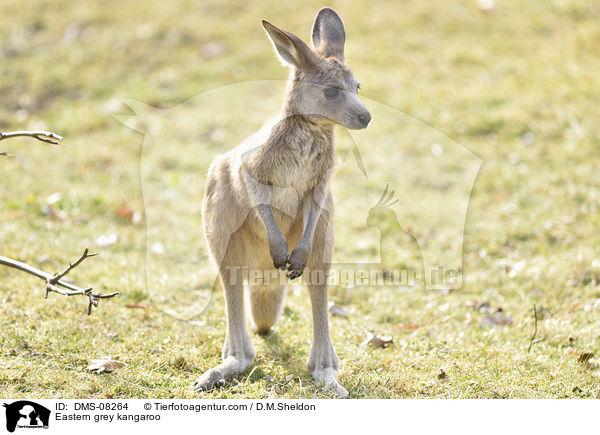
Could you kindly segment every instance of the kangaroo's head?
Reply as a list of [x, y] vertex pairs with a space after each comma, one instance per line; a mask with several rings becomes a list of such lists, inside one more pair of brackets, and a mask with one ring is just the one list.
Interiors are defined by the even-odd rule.
[[291, 84], [289, 89], [286, 109], [289, 114], [298, 114], [310, 117], [318, 121], [331, 121], [352, 129], [365, 129], [371, 120], [371, 115], [358, 97], [357, 93], [360, 86], [350, 70], [344, 63], [344, 45], [346, 36], [343, 23], [339, 15], [331, 8], [322, 8], [316, 16], [312, 30], [312, 41], [314, 49], [312, 49], [298, 37], [291, 33], [277, 27], [265, 20], [261, 21], [281, 61], [292, 69]]

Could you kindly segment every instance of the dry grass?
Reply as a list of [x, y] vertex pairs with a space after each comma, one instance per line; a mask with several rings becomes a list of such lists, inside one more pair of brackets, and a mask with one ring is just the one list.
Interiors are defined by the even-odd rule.
[[[333, 338], [342, 364], [340, 380], [353, 397], [524, 398], [599, 397], [598, 370], [578, 362], [579, 353], [598, 351], [599, 309], [598, 164], [600, 91], [598, 55], [600, 6], [590, 1], [497, 1], [496, 11], [484, 14], [473, 2], [391, 1], [332, 3], [345, 19], [348, 34], [347, 57], [362, 85], [362, 95], [407, 113], [399, 141], [386, 141], [374, 118], [372, 133], [354, 137], [369, 174], [369, 180], [355, 183], [355, 173], [342, 166], [335, 176], [337, 255], [347, 259], [369, 254], [373, 233], [354, 212], [372, 207], [390, 176], [407, 183], [415, 176], [397, 165], [403, 155], [411, 162], [430, 154], [432, 139], [463, 144], [483, 161], [472, 193], [465, 225], [462, 288], [448, 292], [382, 287], [332, 288], [330, 299], [352, 311], [348, 319], [332, 317]], [[227, 120], [240, 120], [235, 129], [215, 134], [184, 101], [207, 90], [234, 83], [286, 77], [258, 24], [263, 16], [306, 38], [319, 2], [248, 2], [241, 6], [233, 2], [101, 2], [33, 1], [3, 0], [0, 15], [8, 18], [0, 29], [0, 130], [48, 128], [66, 137], [59, 149], [25, 139], [3, 141], [0, 149], [18, 154], [16, 158], [0, 158], [0, 253], [57, 271], [87, 248], [102, 252], [71, 274], [81, 283], [94, 282], [99, 290], [120, 289], [120, 298], [102, 302], [95, 314], [85, 317], [85, 302], [53, 296], [44, 301], [39, 280], [10, 270], [0, 269], [0, 397], [81, 397], [92, 398], [192, 397], [187, 387], [200, 373], [219, 361], [225, 322], [222, 295], [215, 293], [206, 313], [186, 322], [165, 311], [196, 301], [146, 278], [146, 225], [134, 225], [116, 214], [121, 204], [145, 212], [143, 222], [155, 229], [168, 224], [172, 209], [153, 213], [141, 191], [140, 160], [143, 137], [114, 120], [115, 99], [127, 97], [161, 108], [176, 108], [163, 116], [179, 113], [184, 130], [155, 133], [162, 150], [184, 150], [189, 143], [203, 143], [210, 152], [233, 146], [263, 115], [250, 113], [242, 100], [227, 104]], [[311, 340], [311, 321], [307, 291], [291, 290], [284, 316], [272, 336], [255, 339], [257, 362], [236, 382], [202, 397], [320, 397], [305, 367]], [[394, 209], [401, 225], [411, 222], [435, 223], [435, 198], [443, 198], [443, 183], [462, 173], [460, 154], [445, 154], [446, 171], [417, 170], [418, 183], [396, 186], [400, 198], [422, 198], [423, 203]], [[207, 265], [200, 231], [168, 238], [174, 247], [195, 252], [186, 270]], [[108, 376], [87, 373], [86, 362], [103, 355], [119, 356], [128, 366]], [[510, 325], [481, 328], [485, 314], [469, 305], [473, 300], [490, 303], [512, 319]], [[449, 215], [426, 240], [454, 251], [456, 216]], [[176, 158], [160, 175], [177, 186], [198, 168]], [[384, 349], [362, 348], [363, 328], [394, 337], [394, 346]], [[66, 222], [55, 221], [45, 213], [46, 198], [57, 191], [63, 196], [56, 206], [67, 214]], [[393, 245], [405, 246], [393, 223], [385, 220], [379, 223]], [[526, 352], [533, 329], [532, 304], [539, 308], [539, 342]], [[193, 217], [196, 205], [182, 200], [169, 203]], [[340, 154], [352, 150], [352, 140], [340, 130]], [[97, 237], [114, 233], [119, 238], [112, 246], [99, 246]], [[393, 250], [386, 259], [386, 268], [405, 265]], [[277, 105], [278, 90], [265, 97], [264, 109]], [[459, 191], [449, 190], [447, 199], [465, 199]], [[189, 218], [184, 225], [199, 228], [199, 222]], [[143, 305], [146, 310], [126, 308], [128, 304]], [[448, 377], [437, 379], [442, 368]]]

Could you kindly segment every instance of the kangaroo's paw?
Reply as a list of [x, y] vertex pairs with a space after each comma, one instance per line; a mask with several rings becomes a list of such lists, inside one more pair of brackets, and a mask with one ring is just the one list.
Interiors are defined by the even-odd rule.
[[296, 246], [296, 248], [292, 252], [288, 260], [287, 261], [288, 265], [287, 269], [289, 273], [288, 273], [287, 277], [290, 279], [294, 279], [302, 275], [307, 263], [310, 251], [300, 246]]
[[274, 267], [277, 269], [285, 270], [289, 253], [286, 239], [283, 236], [281, 239], [269, 241], [270, 254], [272, 258]]

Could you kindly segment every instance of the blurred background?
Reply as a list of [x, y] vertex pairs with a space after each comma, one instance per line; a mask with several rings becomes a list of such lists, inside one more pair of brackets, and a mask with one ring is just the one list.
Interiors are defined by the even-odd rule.
[[[102, 253], [76, 270], [78, 281], [93, 282], [98, 290], [122, 290], [120, 300], [105, 301], [91, 319], [82, 317], [84, 309], [77, 301], [43, 297], [35, 279], [0, 268], [1, 334], [5, 370], [0, 376], [9, 397], [34, 392], [62, 397], [181, 396], [192, 377], [218, 360], [224, 321], [222, 295], [218, 294], [207, 315], [189, 325], [154, 309], [148, 294], [145, 270], [147, 212], [142, 194], [140, 157], [145, 134], [126, 127], [113, 114], [135, 115], [121, 100], [127, 98], [166, 112], [211, 89], [254, 80], [286, 80], [288, 72], [278, 63], [259, 21], [263, 17], [308, 41], [313, 18], [322, 6], [334, 7], [344, 19], [347, 35], [346, 60], [361, 83], [361, 96], [392, 108], [409, 120], [403, 142], [352, 140], [341, 130], [339, 151], [352, 152], [354, 142], [373, 176], [358, 189], [340, 169], [336, 186], [336, 251], [347, 258], [375, 254], [370, 243], [361, 243], [360, 223], [352, 220], [360, 200], [378, 201], [388, 173], [403, 174], [389, 156], [438, 155], [455, 178], [466, 159], [443, 154], [445, 140], [469, 150], [481, 165], [469, 200], [462, 243], [462, 287], [445, 291], [331, 288], [331, 300], [351, 311], [351, 322], [333, 317], [334, 341], [345, 367], [340, 379], [355, 397], [598, 397], [594, 367], [577, 362], [580, 354], [597, 350], [600, 261], [598, 227], [600, 56], [600, 3], [582, 0], [336, 1], [329, 2], [133, 1], [2, 0], [0, 7], [0, 131], [46, 128], [66, 138], [58, 148], [25, 138], [1, 141], [0, 149], [17, 155], [0, 160], [0, 252], [54, 272], [79, 255], [85, 246]], [[301, 372], [310, 334], [310, 315], [306, 292], [292, 292], [280, 329], [291, 347], [277, 354], [266, 341], [257, 380], [247, 380], [247, 396], [315, 394], [308, 385], [270, 383], [267, 378], [284, 377], [290, 366]], [[183, 110], [183, 127], [158, 134], [165, 146], [202, 143], [228, 150], [262, 118], [234, 99], [222, 109], [240, 120], [229, 131], [195, 122], [196, 110]], [[126, 383], [110, 383], [77, 371], [90, 347], [120, 355], [138, 370], [125, 373]], [[428, 218], [438, 205], [429, 201], [428, 206], [393, 210], [404, 232], [417, 232], [409, 223]], [[361, 328], [394, 336], [394, 347], [360, 352]], [[433, 189], [444, 198], [444, 174], [430, 168], [413, 187], [419, 196]], [[462, 221], [449, 214], [429, 240], [448, 240], [449, 256], [456, 259], [453, 232]], [[382, 215], [378, 229], [400, 248], [405, 244], [393, 217]], [[532, 309], [535, 302], [544, 340], [526, 352], [533, 329]], [[388, 267], [417, 264], [420, 253], [411, 251], [409, 260], [390, 256]], [[42, 391], [34, 355], [51, 367]], [[276, 89], [263, 107], [276, 108], [281, 95]], [[148, 243], [148, 251], [160, 255], [166, 248], [159, 242]], [[452, 381], [441, 383], [437, 377], [441, 366]], [[179, 295], [170, 302], [180, 306], [193, 302]], [[25, 366], [32, 373], [15, 382]], [[227, 390], [213, 394], [229, 397], [237, 393]], [[64, 370], [75, 370], [67, 382]]]

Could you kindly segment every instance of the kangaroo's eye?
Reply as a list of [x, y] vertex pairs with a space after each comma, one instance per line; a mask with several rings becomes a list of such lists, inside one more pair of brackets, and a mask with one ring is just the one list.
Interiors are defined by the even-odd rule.
[[334, 99], [338, 97], [339, 93], [339, 89], [333, 87], [329, 87], [324, 90], [324, 95], [326, 98], [327, 99]]

